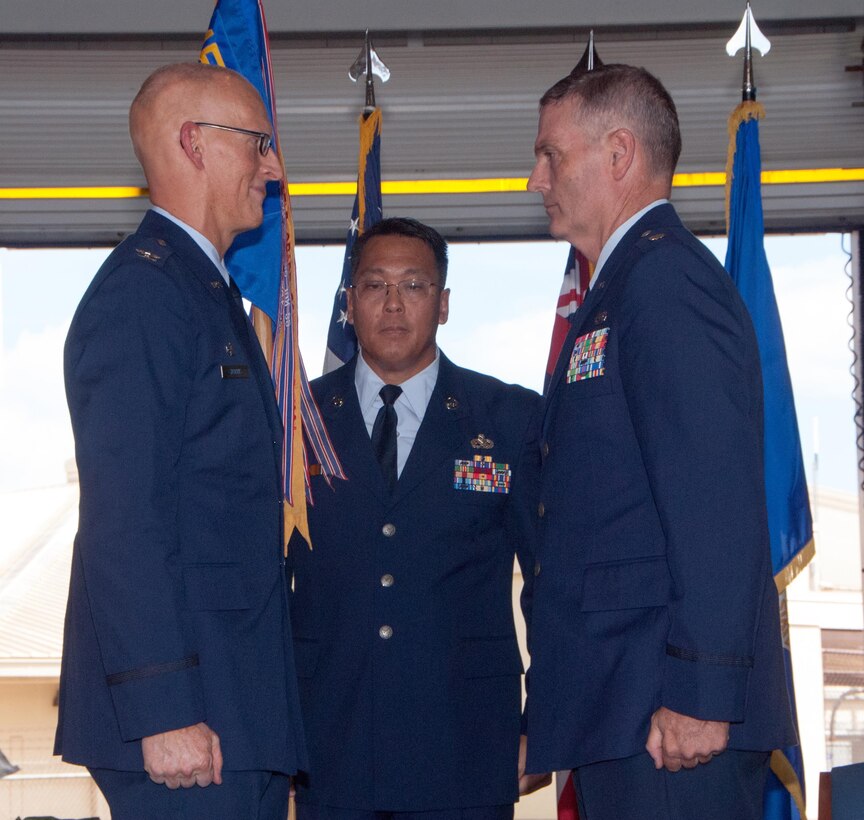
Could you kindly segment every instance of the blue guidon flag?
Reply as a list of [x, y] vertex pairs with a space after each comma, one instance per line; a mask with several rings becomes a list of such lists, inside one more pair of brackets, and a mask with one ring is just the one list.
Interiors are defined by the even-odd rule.
[[[750, 312], [758, 341], [764, 388], [764, 460], [767, 508], [773, 571], [779, 594], [788, 694], [796, 721], [785, 588], [813, 557], [814, 549], [811, 515], [798, 428], [781, 324], [764, 246], [764, 229], [760, 181], [761, 165], [757, 119], [764, 116], [764, 106], [750, 99], [738, 105], [729, 118], [730, 147], [727, 168], [728, 213], [727, 218], [728, 246], [725, 264]], [[803, 770], [800, 746], [772, 752], [770, 778], [766, 785], [764, 820], [802, 820], [806, 817]], [[786, 691], [777, 695], [786, 698]]]
[[357, 340], [353, 327], [347, 321], [347, 289], [351, 282], [351, 255], [356, 238], [383, 218], [381, 186], [380, 148], [382, 120], [380, 108], [375, 107], [368, 115], [360, 116], [360, 129], [357, 189], [347, 235], [342, 274], [339, 287], [335, 295], [328, 335], [324, 366], [324, 372], [330, 372], [350, 360], [358, 350]]
[[[310, 473], [313, 469], [326, 477], [345, 478], [343, 469], [333, 447], [310, 389], [300, 354], [297, 332], [296, 268], [294, 254], [294, 229], [286, 181], [268, 183], [262, 226], [237, 237], [226, 257], [227, 267], [243, 296], [271, 319], [265, 323], [262, 344], [271, 363], [271, 371], [284, 429], [282, 474], [283, 480], [286, 545], [295, 527], [310, 544], [306, 509], [307, 500], [311, 502]], [[262, 3], [258, 0], [218, 0], [200, 55], [201, 62], [224, 66], [240, 73], [257, 89], [266, 107], [272, 125], [273, 147], [283, 168], [284, 162], [279, 141], [268, 38]]]

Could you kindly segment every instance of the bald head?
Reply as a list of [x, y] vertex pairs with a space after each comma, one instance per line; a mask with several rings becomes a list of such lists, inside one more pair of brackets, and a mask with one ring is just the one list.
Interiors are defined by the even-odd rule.
[[[252, 132], [270, 136], [272, 129], [266, 109], [256, 89], [239, 74], [226, 68], [199, 63], [182, 63], [165, 66], [155, 71], [144, 83], [131, 105], [129, 119], [132, 143], [147, 180], [151, 200], [205, 235], [223, 254], [237, 233], [257, 227], [261, 220], [261, 204], [266, 194], [266, 182], [282, 178], [281, 168], [273, 150], [260, 155], [260, 140]], [[221, 130], [201, 123], [222, 125]]]
[[141, 164], [152, 190], [151, 176], [158, 176], [175, 153], [170, 150], [179, 148], [179, 134], [184, 122], [207, 121], [220, 122], [241, 104], [264, 109], [257, 92], [241, 75], [227, 68], [200, 63], [180, 63], [161, 67], [147, 78], [132, 103], [129, 116], [130, 133], [136, 156]]

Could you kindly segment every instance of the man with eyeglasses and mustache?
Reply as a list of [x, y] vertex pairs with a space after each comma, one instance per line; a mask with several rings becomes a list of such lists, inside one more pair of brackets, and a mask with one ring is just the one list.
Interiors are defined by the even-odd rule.
[[[347, 312], [360, 344], [359, 354], [345, 366], [311, 383], [349, 480], [328, 487], [322, 477], [313, 477], [314, 506], [310, 509], [311, 551], [299, 543], [289, 550], [289, 572], [293, 580], [292, 619], [310, 766], [296, 781], [299, 820], [509, 820], [519, 787], [520, 689], [521, 662], [514, 627], [511, 597], [514, 553], [524, 568], [530, 567], [531, 508], [539, 461], [534, 429], [539, 397], [532, 392], [453, 365], [437, 348], [436, 331], [448, 319], [447, 245], [437, 231], [410, 218], [386, 219], [365, 232], [354, 245]], [[529, 582], [521, 598], [526, 618], [531, 610]]]
[[65, 633], [56, 750], [66, 761], [87, 766], [110, 805], [113, 820], [286, 818], [291, 774], [306, 764], [290, 632], [283, 560], [280, 470], [282, 431], [269, 372], [222, 258], [237, 235], [260, 225], [267, 182], [281, 180], [283, 172], [271, 145], [271, 123], [257, 91], [235, 72], [198, 63], [160, 68], [146, 80], [130, 108], [131, 140], [148, 182], [152, 206], [136, 231], [110, 255], [84, 296], [71, 325], [65, 352], [65, 374], [81, 488], [79, 529], [75, 542]]

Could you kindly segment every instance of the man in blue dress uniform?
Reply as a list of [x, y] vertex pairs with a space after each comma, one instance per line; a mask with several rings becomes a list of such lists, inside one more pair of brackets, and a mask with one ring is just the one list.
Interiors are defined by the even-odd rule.
[[269, 372], [222, 258], [236, 235], [260, 224], [266, 184], [283, 176], [271, 145], [271, 125], [258, 93], [235, 72], [198, 63], [158, 69], [143, 85], [129, 112], [133, 145], [147, 177], [152, 205], [137, 231], [111, 254], [86, 292], [72, 322], [65, 349], [65, 375], [81, 488], [79, 529], [75, 542], [65, 631], [56, 750], [67, 761], [87, 766], [108, 800], [114, 820], [286, 818], [290, 775], [306, 764], [290, 632], [282, 543], [280, 460], [282, 431]]
[[535, 165], [527, 187], [542, 194], [553, 237], [569, 240], [595, 265], [590, 290], [574, 319], [545, 398], [532, 631], [529, 637], [532, 661], [527, 718], [529, 772], [573, 769], [581, 820], [759, 819], [770, 750], [794, 743], [783, 668], [777, 594], [771, 574], [764, 491], [762, 435], [762, 387], [757, 344], [748, 314], [729, 276], [708, 250], [683, 227], [668, 199], [681, 144], [676, 108], [663, 86], [644, 69], [608, 64], [592, 71], [577, 71], [553, 86], [541, 99]]
[[[518, 784], [521, 661], [514, 628], [511, 597], [514, 554], [528, 567], [539, 452], [534, 431], [539, 397], [531, 391], [455, 366], [436, 347], [436, 329], [448, 319], [447, 245], [436, 231], [411, 219], [386, 219], [367, 231], [355, 244], [348, 310], [361, 350], [347, 365], [311, 383], [348, 478], [331, 488], [313, 476], [314, 504], [309, 513], [313, 550], [293, 543], [288, 557], [293, 581], [292, 616], [301, 696], [311, 767], [297, 782], [298, 820], [505, 820], [512, 817]], [[528, 615], [528, 594], [523, 592], [523, 608]]]

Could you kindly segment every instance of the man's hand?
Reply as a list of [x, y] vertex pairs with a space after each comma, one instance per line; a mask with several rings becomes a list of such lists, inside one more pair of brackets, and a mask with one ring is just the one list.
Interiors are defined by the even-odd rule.
[[169, 789], [190, 788], [196, 785], [203, 787], [212, 783], [221, 784], [222, 755], [218, 736], [204, 722], [195, 725], [142, 738], [142, 751], [144, 759], [144, 767], [153, 782], [166, 785]]
[[728, 743], [729, 726], [728, 722], [698, 720], [662, 707], [652, 715], [650, 729], [645, 748], [653, 760], [657, 769], [664, 768], [674, 773], [682, 768], [694, 768], [699, 764], [708, 763], [714, 755], [721, 753]]
[[518, 788], [520, 796], [525, 796], [551, 783], [552, 773], [538, 774], [525, 774], [525, 770], [527, 749], [527, 737], [521, 734], [520, 741], [518, 759]]

